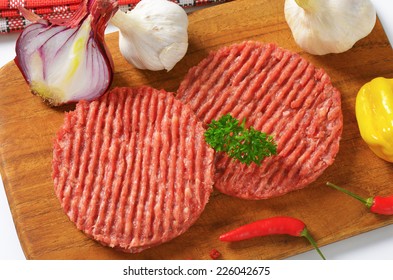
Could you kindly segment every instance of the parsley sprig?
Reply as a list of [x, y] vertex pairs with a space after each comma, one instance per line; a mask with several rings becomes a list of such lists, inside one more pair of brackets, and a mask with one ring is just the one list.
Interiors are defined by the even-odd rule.
[[256, 130], [253, 127], [245, 128], [245, 117], [240, 125], [238, 120], [227, 113], [218, 120], [212, 120], [204, 134], [206, 142], [217, 152], [226, 152], [229, 156], [242, 162], [248, 165], [254, 162], [259, 166], [264, 158], [273, 155], [277, 154], [277, 146], [272, 136], [260, 131]]

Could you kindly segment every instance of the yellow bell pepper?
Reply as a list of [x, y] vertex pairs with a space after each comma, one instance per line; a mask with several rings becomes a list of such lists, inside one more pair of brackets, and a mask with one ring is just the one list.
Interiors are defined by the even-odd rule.
[[357, 95], [356, 100], [356, 116], [361, 136], [375, 154], [386, 161], [393, 162], [393, 79], [378, 77], [362, 86]]

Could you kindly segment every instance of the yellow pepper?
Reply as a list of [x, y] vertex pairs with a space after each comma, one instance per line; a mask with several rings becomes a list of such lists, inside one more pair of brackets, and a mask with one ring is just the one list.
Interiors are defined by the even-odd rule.
[[378, 77], [362, 86], [357, 95], [356, 100], [356, 116], [361, 136], [375, 154], [386, 161], [393, 162], [393, 79]]

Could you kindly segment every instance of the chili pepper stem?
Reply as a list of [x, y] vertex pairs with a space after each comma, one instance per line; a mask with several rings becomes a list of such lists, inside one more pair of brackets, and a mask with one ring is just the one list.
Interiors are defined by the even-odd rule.
[[300, 236], [305, 237], [315, 249], [324, 261], [325, 260], [326, 260], [325, 256], [323, 254], [317, 245], [317, 244], [307, 229], [308, 228], [304, 228], [300, 234]]
[[365, 199], [366, 198], [361, 197], [358, 195], [336, 185], [332, 183], [328, 182], [327, 181], [326, 185], [336, 189], [356, 199], [361, 202], [369, 208], [372, 206], [373, 202], [373, 198], [369, 198]]

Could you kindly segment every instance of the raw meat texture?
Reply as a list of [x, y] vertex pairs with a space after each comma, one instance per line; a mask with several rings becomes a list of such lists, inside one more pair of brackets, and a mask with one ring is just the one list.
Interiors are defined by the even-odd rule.
[[209, 199], [212, 190], [214, 171], [214, 151], [208, 147], [203, 138], [204, 130], [201, 123], [189, 107], [176, 100], [173, 94], [146, 87], [139, 88], [117, 88], [93, 102], [79, 101], [75, 110], [66, 114], [65, 121], [55, 140], [53, 154], [53, 176], [55, 192], [65, 212], [78, 228], [100, 243], [127, 252], [135, 253], [168, 241], [182, 234], [197, 220]]
[[222, 153], [217, 153], [215, 160], [216, 172], [214, 181], [217, 189], [226, 194], [245, 199], [265, 199], [285, 194], [291, 191], [303, 188], [318, 178], [328, 166], [332, 164], [338, 151], [343, 124], [340, 93], [331, 83], [329, 76], [322, 69], [318, 69], [299, 55], [271, 44], [249, 41], [222, 48], [212, 53], [189, 71], [179, 88], [176, 97], [185, 103], [189, 104], [200, 119], [206, 124], [228, 113], [240, 120], [246, 117], [246, 125], [273, 135], [277, 145], [277, 155], [265, 159], [260, 167], [253, 163], [248, 166], [232, 159]]

